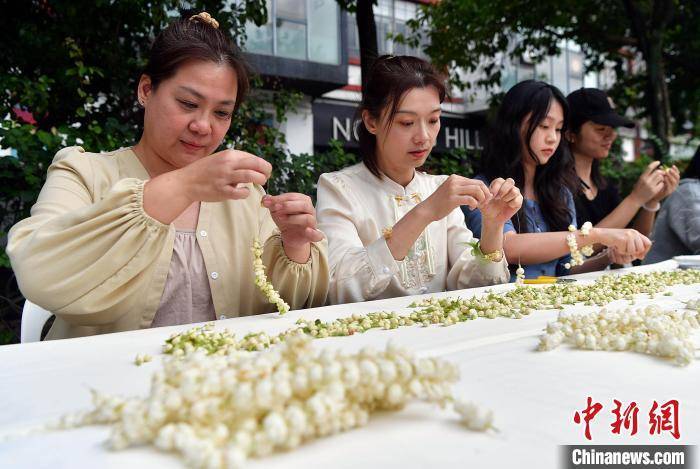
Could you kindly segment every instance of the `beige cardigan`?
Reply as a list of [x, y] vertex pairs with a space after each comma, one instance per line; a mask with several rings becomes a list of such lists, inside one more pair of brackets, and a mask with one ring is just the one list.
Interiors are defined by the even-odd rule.
[[[175, 234], [175, 226], [162, 224], [145, 213], [142, 202], [144, 184], [149, 175], [130, 148], [103, 154], [86, 153], [81, 147], [69, 147], [58, 152], [48, 170], [48, 176], [29, 218], [21, 221], [10, 230], [7, 249], [20, 289], [26, 298], [57, 315], [48, 338], [66, 338], [145, 328], [150, 326], [161, 298], [169, 269]], [[310, 261], [302, 265], [289, 260], [284, 253], [279, 234], [268, 210], [260, 206], [263, 190], [251, 188], [251, 195], [243, 200], [201, 204], [196, 236], [203, 254], [217, 318], [242, 316], [275, 311], [254, 285], [252, 243], [257, 235], [264, 244], [263, 259], [269, 279], [293, 309], [324, 305], [329, 281], [326, 242], [313, 243]]]

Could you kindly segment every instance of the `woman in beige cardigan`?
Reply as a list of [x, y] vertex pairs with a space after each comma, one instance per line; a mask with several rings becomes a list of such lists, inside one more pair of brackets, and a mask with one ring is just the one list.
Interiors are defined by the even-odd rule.
[[48, 338], [64, 338], [270, 312], [275, 309], [254, 286], [252, 243], [257, 237], [264, 244], [263, 259], [269, 279], [293, 309], [324, 304], [328, 286], [327, 248], [321, 232], [317, 230], [314, 208], [308, 196], [294, 193], [269, 196], [261, 188], [271, 174], [271, 164], [253, 155], [229, 149], [215, 153], [230, 126], [231, 117], [248, 90], [248, 72], [239, 50], [207, 13], [175, 21], [155, 39], [148, 64], [138, 84], [138, 100], [144, 111], [144, 131], [136, 146], [104, 154], [87, 153], [80, 147], [67, 148], [57, 153], [31, 216], [15, 225], [10, 232], [7, 250], [22, 293], [31, 301], [55, 313], [56, 319]]

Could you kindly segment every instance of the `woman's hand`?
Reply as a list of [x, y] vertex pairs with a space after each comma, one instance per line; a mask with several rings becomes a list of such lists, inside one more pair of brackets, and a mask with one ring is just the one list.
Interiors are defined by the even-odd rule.
[[678, 186], [680, 179], [680, 172], [675, 165], [665, 170], [656, 171], [663, 174], [663, 186], [661, 190], [650, 200], [653, 204], [659, 202], [668, 196], [676, 190]]
[[523, 197], [511, 177], [505, 180], [501, 178], [494, 179], [489, 188], [490, 193], [492, 197], [479, 206], [484, 223], [490, 222], [498, 224], [503, 224], [507, 221], [521, 208], [523, 201]]
[[481, 181], [467, 178], [453, 174], [448, 177], [438, 188], [433, 194], [420, 204], [431, 221], [436, 221], [445, 217], [456, 208], [462, 205], [466, 205], [473, 209], [478, 207], [492, 198], [491, 193], [486, 185]]
[[233, 199], [243, 199], [248, 197], [250, 190], [246, 187], [238, 187], [245, 183], [264, 184], [270, 176], [272, 167], [267, 161], [248, 153], [232, 150], [226, 150], [202, 158], [180, 169], [166, 172], [146, 181], [143, 191], [143, 208], [147, 214], [164, 224], [170, 224], [180, 216], [192, 204], [200, 202], [215, 202]]
[[651, 241], [645, 236], [633, 229], [595, 228], [596, 234], [593, 238], [598, 238], [599, 242], [610, 248], [614, 248], [619, 255], [624, 256], [631, 256], [635, 259], [643, 259], [651, 247]]
[[297, 193], [286, 193], [275, 196], [265, 195], [262, 200], [263, 205], [268, 208], [274, 221], [280, 230], [283, 246], [288, 257], [292, 260], [299, 263], [307, 263], [310, 253], [310, 243], [320, 241], [324, 238], [323, 233], [317, 229], [317, 223], [314, 206], [309, 196]]
[[607, 255], [610, 263], [613, 264], [623, 265], [631, 263], [635, 259], [634, 256], [620, 253], [617, 248], [613, 247], [607, 248]]
[[645, 204], [652, 200], [664, 187], [664, 172], [655, 170], [662, 164], [658, 161], [654, 161], [648, 165], [645, 171], [641, 174], [632, 191], [631, 195], [637, 202], [640, 206]]
[[235, 150], [225, 150], [205, 157], [178, 170], [182, 179], [182, 186], [191, 201], [215, 202], [232, 199], [243, 199], [248, 197], [250, 190], [245, 187], [239, 187], [240, 184], [250, 183], [263, 185], [270, 176], [272, 166], [265, 160], [249, 153]]

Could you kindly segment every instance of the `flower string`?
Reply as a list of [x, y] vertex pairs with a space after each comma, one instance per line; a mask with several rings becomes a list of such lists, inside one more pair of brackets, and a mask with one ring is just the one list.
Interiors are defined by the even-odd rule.
[[378, 411], [398, 411], [413, 401], [422, 401], [442, 406], [451, 405], [460, 416], [461, 423], [469, 429], [483, 431], [493, 428], [493, 413], [466, 401], [455, 399], [450, 386], [459, 380], [459, 370], [453, 363], [436, 358], [418, 358], [405, 349], [389, 344], [383, 352], [367, 348], [352, 354], [329, 350], [320, 352], [311, 348], [310, 337], [296, 333], [277, 349], [257, 354], [210, 356], [201, 351], [181, 358], [165, 358], [162, 369], [152, 375], [150, 392], [144, 397], [116, 397], [93, 391], [93, 409], [64, 416], [56, 427], [67, 428], [98, 424], [111, 426], [108, 446], [118, 450], [133, 446], [151, 445], [160, 450], [179, 454], [191, 468], [238, 468], [249, 458], [263, 457], [274, 452], [291, 450], [306, 442], [366, 425], [371, 414]]
[[258, 238], [256, 238], [253, 243], [252, 251], [254, 255], [253, 267], [255, 279], [254, 283], [271, 304], [275, 304], [280, 315], [286, 314], [290, 308], [289, 306], [274, 288], [271, 282], [269, 282], [265, 273], [265, 267], [262, 260], [263, 249]]
[[617, 311], [602, 310], [596, 314], [559, 315], [558, 321], [547, 324], [546, 332], [540, 339], [539, 350], [551, 350], [566, 342], [580, 349], [618, 351], [629, 350], [639, 353], [674, 359], [678, 365], [685, 366], [694, 361], [695, 345], [691, 339], [693, 331], [700, 327], [697, 311], [674, 311], [662, 310], [655, 304], [642, 309]]
[[[516, 270], [516, 278], [515, 285], [524, 285], [525, 277], [525, 271], [521, 264], [520, 251], [518, 254], [518, 266]], [[519, 214], [520, 210], [516, 211], [516, 217], [518, 225], [518, 230], [521, 227], [520, 222]], [[505, 235], [504, 237], [504, 245], [505, 243]]]
[[203, 350], [207, 353], [224, 355], [239, 350], [253, 351], [266, 349], [274, 345], [282, 343], [290, 336], [300, 332], [314, 338], [349, 336], [375, 329], [391, 330], [401, 327], [440, 325], [447, 326], [480, 318], [492, 319], [499, 317], [520, 319], [536, 310], [549, 309], [563, 309], [565, 305], [582, 304], [604, 306], [616, 300], [626, 300], [634, 305], [635, 295], [646, 294], [652, 297], [671, 285], [700, 283], [700, 270], [677, 270], [642, 274], [632, 273], [624, 275], [611, 274], [602, 276], [590, 285], [568, 284], [555, 284], [544, 287], [518, 286], [506, 292], [488, 292], [484, 295], [469, 298], [449, 297], [439, 299], [430, 298], [411, 304], [413, 311], [407, 314], [388, 311], [355, 314], [329, 321], [300, 318], [293, 327], [273, 336], [263, 332], [252, 332], [239, 339], [230, 330], [216, 331], [213, 324], [197, 327], [170, 337], [163, 347], [163, 353], [183, 356], [198, 350]]
[[[581, 265], [585, 262], [584, 255], [589, 256], [593, 254], [593, 248], [590, 244], [585, 246], [579, 250], [575, 234], [576, 230], [575, 226], [569, 224], [568, 231], [571, 233], [566, 236], [567, 244], [570, 250], [571, 256], [571, 262], [565, 264], [564, 267], [569, 270], [572, 267]], [[580, 231], [583, 237], [588, 236], [592, 227], [592, 223], [587, 221], [582, 226]]]

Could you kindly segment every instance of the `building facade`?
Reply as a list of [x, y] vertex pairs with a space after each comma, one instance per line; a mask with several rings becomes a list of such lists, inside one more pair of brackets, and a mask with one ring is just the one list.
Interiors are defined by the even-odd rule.
[[[355, 110], [361, 98], [360, 52], [355, 15], [340, 9], [336, 0], [267, 0], [268, 22], [260, 27], [247, 23], [247, 39], [244, 48], [252, 65], [263, 77], [302, 92], [304, 96], [299, 106], [280, 127], [286, 137], [290, 154], [312, 153], [326, 149], [330, 139], [340, 140], [349, 151], [357, 147]], [[505, 91], [523, 79], [536, 78], [552, 83], [566, 94], [583, 86], [607, 88], [613, 84], [614, 75], [610, 70], [599, 73], [584, 73], [584, 57], [579, 47], [569, 41], [561, 43], [561, 54], [536, 64], [525, 56], [514, 62], [504, 58], [501, 88]], [[442, 126], [434, 152], [441, 152], [456, 148], [481, 149], [489, 95], [493, 90], [476, 89], [466, 92], [455, 90], [443, 105]], [[422, 47], [412, 48], [388, 39], [388, 34], [408, 33], [407, 21], [416, 16], [416, 8], [429, 0], [380, 0], [374, 7], [379, 53], [386, 54], [423, 56]], [[639, 136], [638, 131], [622, 132], [623, 149], [627, 159], [632, 159], [639, 150], [635, 142]]]
[[[342, 11], [335, 0], [267, 0], [268, 22], [260, 27], [248, 22], [246, 29], [247, 39], [244, 48], [252, 65], [263, 77], [302, 92], [304, 96], [296, 111], [290, 114], [280, 128], [285, 134], [289, 151], [293, 154], [310, 153], [326, 149], [330, 139], [340, 140], [349, 151], [357, 147], [355, 111], [361, 98], [361, 80], [358, 33], [354, 14]], [[461, 96], [453, 96], [443, 106], [442, 127], [435, 150], [439, 152], [459, 147], [470, 149], [481, 149], [481, 132], [485, 122], [483, 109], [467, 109]], [[379, 54], [406, 54], [422, 56], [421, 47], [414, 49], [386, 38], [389, 33], [407, 33], [406, 22], [415, 16], [419, 2], [400, 0], [380, 0], [375, 7]]]

